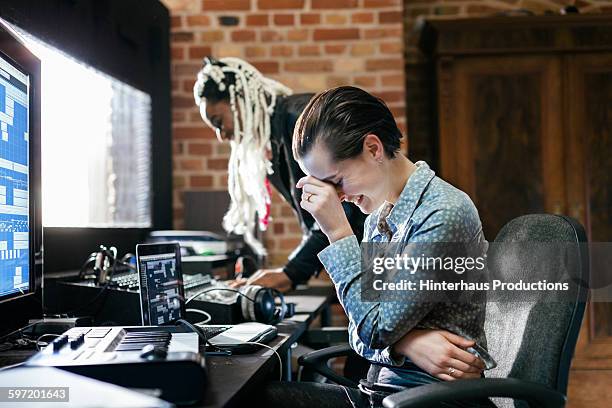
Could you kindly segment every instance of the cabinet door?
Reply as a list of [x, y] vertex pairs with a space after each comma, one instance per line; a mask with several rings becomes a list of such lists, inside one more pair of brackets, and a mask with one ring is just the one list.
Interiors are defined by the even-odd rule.
[[[612, 56], [603, 54], [595, 55], [582, 54], [574, 56], [567, 61], [568, 93], [572, 98], [568, 100], [569, 138], [568, 142], [569, 150], [567, 165], [568, 182], [567, 197], [570, 215], [578, 219], [586, 226], [590, 241], [599, 242], [612, 242], [612, 151]], [[586, 325], [578, 348], [576, 366], [587, 368], [605, 368], [612, 369], [612, 303], [591, 303], [588, 309]]]
[[[599, 242], [612, 242], [612, 154], [612, 56], [604, 54], [581, 54], [566, 57], [567, 77], [567, 103], [565, 109], [569, 123], [567, 167], [567, 199], [570, 215], [578, 219], [586, 226], [590, 241]], [[612, 303], [591, 303], [588, 308], [575, 356], [569, 395], [570, 406], [582, 406], [571, 402], [578, 400], [588, 402], [597, 401], [597, 398], [607, 398], [606, 404], [612, 396], [610, 385], [612, 381]]]
[[565, 191], [563, 157], [563, 137], [561, 123], [561, 59], [557, 57], [514, 56], [510, 57], [470, 57], [440, 60], [438, 64], [439, 88], [440, 163], [442, 176], [470, 195], [479, 210], [486, 238], [492, 241], [503, 225], [513, 218], [523, 214], [543, 212], [562, 213], [565, 209]]

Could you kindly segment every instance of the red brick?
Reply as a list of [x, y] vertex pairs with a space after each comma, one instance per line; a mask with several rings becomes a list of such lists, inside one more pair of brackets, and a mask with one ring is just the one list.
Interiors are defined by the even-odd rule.
[[400, 23], [402, 22], [403, 18], [402, 12], [400, 11], [387, 11], [383, 12], [379, 12], [379, 21], [381, 24]]
[[170, 24], [171, 28], [177, 28], [182, 26], [182, 20], [181, 16], [171, 16]]
[[354, 13], [351, 17], [351, 22], [355, 24], [366, 23], [370, 23], [374, 22], [374, 13], [368, 12], [362, 12], [358, 13]]
[[172, 99], [172, 106], [175, 108], [188, 108], [195, 107], [195, 105], [193, 97], [185, 96], [173, 96]]
[[284, 45], [275, 45], [271, 47], [270, 51], [270, 55], [273, 57], [291, 57], [293, 54], [293, 48], [292, 46]]
[[273, 232], [276, 234], [284, 234], [285, 230], [285, 227], [283, 223], [275, 222], [273, 225]]
[[251, 30], [236, 30], [231, 33], [231, 37], [233, 41], [240, 42], [245, 42], [254, 41], [256, 37], [256, 35], [255, 31]]
[[213, 177], [209, 175], [193, 175], [189, 177], [190, 185], [192, 187], [212, 187], [213, 183]]
[[312, 9], [339, 9], [352, 8], [357, 7], [357, 0], [312, 0]]
[[294, 16], [291, 14], [278, 14], [274, 16], [274, 23], [277, 25], [294, 25]]
[[199, 34], [201, 41], [206, 42], [214, 42], [223, 41], [224, 39], [224, 31], [220, 30], [215, 30], [211, 31], [204, 31]]
[[300, 244], [301, 240], [301, 238], [297, 237], [293, 238], [285, 238], [279, 242], [279, 249], [291, 249], [295, 248]]
[[311, 60], [295, 60], [291, 61], [284, 62], [284, 69], [289, 72], [329, 72], [333, 70], [333, 66], [331, 61]]
[[191, 142], [188, 144], [188, 148], [187, 150], [188, 154], [195, 155], [201, 155], [206, 156], [211, 154], [212, 152], [212, 145], [209, 143], [195, 143]]
[[387, 103], [396, 102], [405, 100], [405, 95], [403, 91], [384, 91], [382, 92], [377, 92], [377, 96], [384, 100]]
[[281, 34], [277, 31], [267, 30], [261, 32], [260, 37], [262, 42], [275, 42], [280, 41], [283, 39]]
[[306, 13], [308, 14], [304, 14], [300, 15], [300, 23], [303, 25], [308, 25], [319, 24], [321, 21], [321, 15], [317, 13]]
[[190, 26], [208, 26], [211, 24], [211, 20], [209, 16], [207, 15], [189, 15], [191, 16], [187, 16], [187, 25]]
[[187, 116], [185, 112], [183, 111], [173, 111], [172, 114], [172, 120], [173, 124], [177, 122], [185, 122], [187, 118]]
[[287, 40], [290, 41], [304, 41], [308, 40], [308, 34], [309, 34], [308, 30], [302, 29], [293, 29], [295, 30], [291, 30], [287, 31]]
[[185, 51], [184, 53], [185, 49], [182, 47], [171, 47], [171, 59], [174, 60], [180, 60], [184, 59]]
[[263, 74], [275, 74], [279, 72], [279, 63], [276, 61], [261, 61], [255, 62], [251, 61], [252, 64]]
[[267, 48], [258, 46], [247, 46], [249, 47], [245, 47], [245, 53], [246, 57], [250, 58], [259, 57], [265, 57], [267, 54]]
[[[203, 125], [195, 127], [173, 127], [173, 140], [184, 139], [216, 139], [214, 132], [209, 128]], [[191, 99], [191, 103], [195, 108], [194, 102], [192, 97]]]
[[301, 56], [316, 56], [320, 55], [320, 49], [318, 45], [303, 45], [298, 48], [298, 54]]
[[395, 118], [405, 117], [406, 114], [405, 107], [389, 107], [390, 110]]
[[263, 10], [270, 9], [302, 9], [304, 6], [304, 0], [258, 0], [257, 2], [258, 8]]
[[402, 39], [403, 33], [401, 28], [387, 28], [385, 29], [374, 28], [370, 29], [364, 29], [364, 39], [391, 38], [396, 39], [401, 37]]
[[191, 32], [174, 32], [172, 33], [171, 34], [171, 42], [192, 42], [194, 39], [194, 34]]
[[400, 74], [395, 74], [391, 75], [386, 75], [381, 77], [382, 85], [385, 86], [404, 86], [405, 82], [405, 80], [404, 75]]
[[203, 167], [202, 159], [181, 159], [178, 161], [179, 169], [181, 170], [200, 171], [204, 170], [204, 165]]
[[391, 42], [389, 43], [381, 43], [380, 46], [380, 52], [383, 54], [403, 54], [403, 50], [402, 43], [400, 42]]
[[171, 66], [172, 72], [172, 77], [174, 78], [182, 76], [195, 76], [201, 67], [200, 63], [176, 63]]
[[326, 45], [325, 48], [325, 52], [328, 54], [341, 54], [345, 52], [347, 48], [347, 45], [340, 44], [337, 44], [333, 45]]
[[228, 166], [228, 160], [224, 158], [222, 159], [213, 159], [209, 158], [207, 161], [207, 169], [212, 170], [226, 170]]
[[391, 70], [402, 70], [404, 67], [403, 59], [399, 58], [390, 58], [386, 59], [374, 59], [366, 61], [366, 68], [368, 71]]
[[356, 85], [364, 87], [375, 87], [377, 78], [374, 76], [362, 76], [360, 77], [355, 77], [354, 81]]
[[214, 11], [237, 10], [249, 10], [251, 7], [251, 0], [202, 0], [202, 11]]
[[380, 8], [385, 7], [400, 6], [401, 4], [401, 0], [364, 0], [364, 7], [369, 8]]
[[348, 17], [347, 15], [339, 14], [328, 14], [330, 15], [326, 15], [324, 19], [324, 23], [328, 26], [332, 26], [333, 27], [341, 25], [345, 25], [348, 21]]
[[212, 55], [212, 51], [210, 46], [191, 46], [193, 47], [189, 47], [189, 58], [192, 59], [201, 59], [207, 56], [208, 56]]
[[314, 32], [314, 40], [317, 41], [336, 40], [359, 39], [359, 29], [348, 28], [346, 29], [316, 29]]
[[249, 26], [267, 26], [269, 23], [269, 18], [267, 14], [254, 14], [252, 15], [248, 15], [246, 19], [246, 25]]

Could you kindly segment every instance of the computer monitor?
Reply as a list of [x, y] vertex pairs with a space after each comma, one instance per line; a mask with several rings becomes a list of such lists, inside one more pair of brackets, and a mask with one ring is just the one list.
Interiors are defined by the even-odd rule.
[[28, 320], [42, 317], [42, 229], [40, 205], [41, 194], [40, 187], [40, 61], [33, 55], [4, 22], [0, 21], [0, 323], [0, 336], [27, 324]]

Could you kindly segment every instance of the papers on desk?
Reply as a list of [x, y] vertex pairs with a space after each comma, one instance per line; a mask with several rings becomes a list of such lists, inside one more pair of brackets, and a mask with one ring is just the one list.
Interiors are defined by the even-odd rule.
[[[0, 407], [5, 408], [23, 406], [40, 408], [61, 407], [77, 407], [81, 408], [106, 407], [139, 408], [143, 407], [154, 408], [169, 408], [175, 406], [166, 401], [118, 386], [50, 367], [19, 367], [11, 369], [0, 371], [0, 387], [4, 387], [0, 393]], [[35, 389], [41, 387], [68, 387], [67, 402], [36, 401]], [[36, 387], [29, 393], [22, 392], [17, 394], [26, 398], [15, 402], [16, 392], [12, 391], [13, 400], [8, 398], [10, 389], [22, 389], [26, 387]]]

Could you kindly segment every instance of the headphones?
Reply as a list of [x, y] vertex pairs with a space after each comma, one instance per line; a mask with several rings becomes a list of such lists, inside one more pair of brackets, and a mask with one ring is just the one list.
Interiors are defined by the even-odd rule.
[[[239, 297], [240, 308], [242, 313], [242, 317], [247, 321], [254, 321], [266, 324], [275, 325], [284, 319], [287, 314], [287, 306], [283, 294], [279, 291], [275, 289], [262, 287], [257, 285], [248, 285], [241, 289], [242, 296]], [[280, 300], [280, 306], [276, 306], [275, 302], [276, 298]]]

